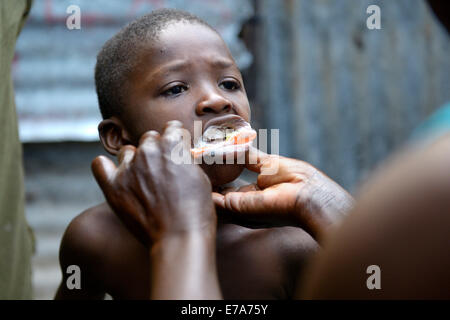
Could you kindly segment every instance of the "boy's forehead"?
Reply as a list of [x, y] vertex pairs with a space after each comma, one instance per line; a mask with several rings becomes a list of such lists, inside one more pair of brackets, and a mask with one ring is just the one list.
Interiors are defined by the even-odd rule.
[[227, 60], [235, 64], [234, 60], [227, 46], [221, 37], [214, 31], [204, 25], [182, 22], [177, 22], [165, 27], [159, 34], [156, 40], [152, 41], [146, 49], [145, 59], [147, 63], [151, 63], [152, 67], [158, 67], [163, 64], [171, 62], [175, 60], [184, 60], [197, 59], [203, 57], [213, 58], [224, 61]]

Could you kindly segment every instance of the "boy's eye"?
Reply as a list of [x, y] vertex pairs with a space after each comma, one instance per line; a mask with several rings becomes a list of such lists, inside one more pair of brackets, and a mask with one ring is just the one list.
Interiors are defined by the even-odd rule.
[[220, 83], [219, 86], [220, 87], [227, 90], [236, 90], [240, 88], [240, 86], [238, 82], [230, 80], [227, 80]]
[[165, 90], [162, 94], [162, 95], [167, 96], [171, 96], [179, 94], [187, 90], [187, 86], [183, 85], [177, 85]]

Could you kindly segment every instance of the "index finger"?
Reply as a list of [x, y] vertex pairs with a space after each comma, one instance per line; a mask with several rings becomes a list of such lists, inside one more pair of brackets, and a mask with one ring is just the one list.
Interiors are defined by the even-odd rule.
[[168, 122], [166, 128], [162, 137], [162, 145], [164, 154], [166, 158], [170, 158], [173, 162], [177, 164], [184, 163], [190, 163], [191, 157], [190, 151], [191, 137], [189, 131], [183, 128], [181, 122], [174, 120]]
[[119, 151], [118, 158], [119, 166], [124, 166], [128, 168], [134, 157], [136, 150], [136, 149], [134, 146], [130, 145], [124, 145]]
[[250, 146], [248, 151], [246, 155], [245, 167], [250, 170], [254, 172], [260, 173], [261, 172], [261, 168], [264, 162], [270, 158], [270, 155], [252, 146]]
[[[181, 122], [176, 120], [172, 120], [172, 121], [167, 122], [166, 127], [162, 136], [162, 139], [168, 148], [171, 149], [176, 146], [180, 142], [185, 144], [183, 139], [185, 135], [185, 130], [187, 129], [184, 129]], [[185, 146], [189, 149], [190, 143], [189, 142], [189, 146]]]
[[91, 168], [95, 178], [101, 189], [105, 192], [110, 188], [113, 182], [117, 169], [113, 161], [108, 158], [104, 156], [98, 156], [92, 161]]

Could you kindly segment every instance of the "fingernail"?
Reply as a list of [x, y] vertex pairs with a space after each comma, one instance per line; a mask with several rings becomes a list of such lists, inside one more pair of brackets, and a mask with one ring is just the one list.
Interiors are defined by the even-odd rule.
[[172, 121], [168, 121], [167, 124], [169, 126], [182, 127], [182, 123], [180, 121], [176, 120], [170, 120]]

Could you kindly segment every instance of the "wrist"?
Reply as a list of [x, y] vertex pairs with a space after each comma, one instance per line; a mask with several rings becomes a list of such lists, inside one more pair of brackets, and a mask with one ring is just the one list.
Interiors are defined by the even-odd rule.
[[157, 240], [153, 241], [149, 249], [151, 255], [160, 254], [161, 251], [165, 252], [168, 250], [175, 250], [179, 249], [184, 250], [188, 249], [191, 247], [210, 247], [215, 245], [215, 238], [216, 234], [215, 229], [203, 229], [199, 230], [194, 230], [166, 233], [160, 236]]
[[339, 216], [341, 216], [337, 207], [339, 201], [336, 196], [335, 190], [330, 190], [320, 183], [311, 183], [306, 185], [297, 192], [294, 210], [294, 215], [296, 222], [314, 237], [317, 241], [324, 236], [330, 228], [337, 224], [340, 220]]
[[[185, 211], [182, 213], [173, 214], [176, 216], [185, 216], [187, 219], [174, 219], [171, 221], [167, 221], [158, 228], [155, 228], [150, 236], [152, 246], [157, 245], [168, 244], [174, 242], [181, 242], [185, 241], [190, 242], [196, 239], [198, 240], [203, 239], [205, 241], [209, 241], [209, 239], [215, 239], [217, 224], [217, 217], [213, 206], [211, 214], [199, 216], [194, 214], [190, 214], [191, 211]], [[196, 211], [201, 211], [201, 209], [197, 209]]]
[[153, 299], [211, 299], [211, 297], [221, 298], [217, 276], [216, 257], [215, 229], [213, 232], [186, 232], [173, 234], [161, 238], [151, 246], [149, 253], [150, 263], [150, 273], [151, 293], [150, 297]]

